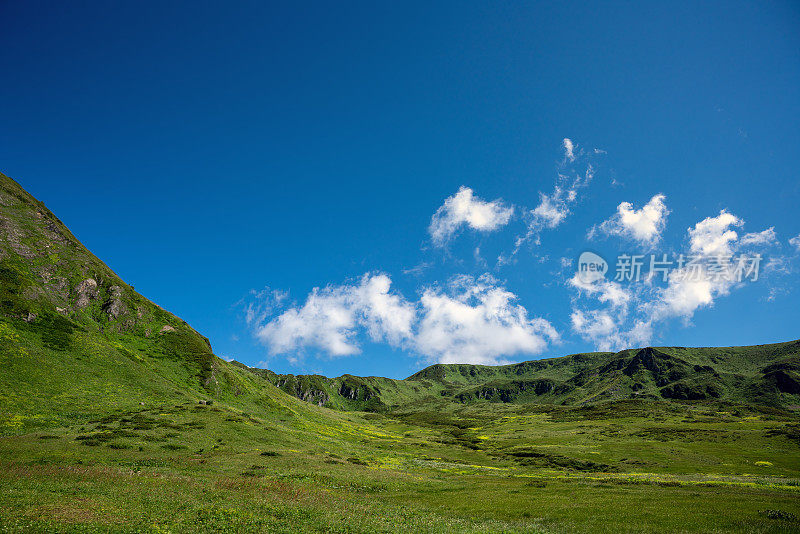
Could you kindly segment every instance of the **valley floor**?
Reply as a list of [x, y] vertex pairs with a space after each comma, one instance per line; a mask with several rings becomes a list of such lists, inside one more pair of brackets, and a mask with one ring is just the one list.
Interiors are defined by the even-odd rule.
[[0, 532], [61, 531], [78, 532], [348, 532], [800, 532], [800, 418], [786, 412], [629, 401], [578, 409], [492, 404], [465, 406], [434, 403], [390, 415], [337, 412], [293, 402], [251, 414], [222, 403], [208, 405], [187, 401], [176, 405], [152, 406], [99, 418], [82, 425], [0, 438]]

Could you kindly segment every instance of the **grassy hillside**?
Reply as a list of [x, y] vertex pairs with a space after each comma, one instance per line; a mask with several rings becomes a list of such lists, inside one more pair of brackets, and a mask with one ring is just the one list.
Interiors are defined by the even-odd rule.
[[0, 179], [0, 532], [554, 532], [800, 532], [800, 418], [798, 414], [798, 342], [724, 349], [649, 348], [611, 353], [592, 353], [504, 366], [435, 365], [405, 379], [281, 375], [216, 358], [207, 340], [183, 321], [138, 294], [80, 244], [51, 212], [6, 176]]
[[486, 366], [459, 364], [437, 364], [424, 369], [402, 381], [371, 377], [365, 378], [349, 376], [330, 378], [315, 375], [279, 375], [266, 371], [253, 370], [287, 393], [307, 401], [337, 409], [387, 411], [427, 399], [446, 398], [458, 403], [488, 402], [575, 405], [634, 398], [697, 401], [721, 401], [777, 407], [800, 406], [800, 341], [747, 347], [703, 348], [664, 347], [625, 350], [618, 353], [588, 353], [501, 366]]
[[88, 417], [99, 413], [193, 395], [224, 394], [236, 378], [221, 367], [207, 340], [184, 322], [141, 296], [87, 250], [44, 205], [30, 196], [8, 177], [0, 174], [0, 352], [4, 371], [0, 376], [0, 433], [14, 433]]

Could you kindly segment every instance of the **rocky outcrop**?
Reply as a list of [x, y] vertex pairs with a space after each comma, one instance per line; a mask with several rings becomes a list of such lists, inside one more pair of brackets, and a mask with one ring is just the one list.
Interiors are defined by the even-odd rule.
[[123, 289], [119, 286], [115, 285], [109, 288], [110, 297], [103, 306], [103, 311], [108, 315], [110, 319], [116, 319], [127, 312], [127, 309], [122, 300]]
[[515, 380], [499, 382], [492, 382], [482, 386], [476, 387], [458, 394], [456, 398], [459, 402], [464, 403], [480, 399], [496, 402], [502, 402], [507, 403], [515, 401], [525, 394], [538, 396], [547, 394], [554, 391], [556, 384], [553, 380], [545, 379], [533, 379], [529, 380]]
[[95, 279], [89, 278], [79, 283], [75, 288], [75, 292], [77, 293], [77, 300], [75, 304], [76, 308], [81, 309], [85, 308], [89, 305], [91, 300], [97, 299], [99, 295], [98, 284]]

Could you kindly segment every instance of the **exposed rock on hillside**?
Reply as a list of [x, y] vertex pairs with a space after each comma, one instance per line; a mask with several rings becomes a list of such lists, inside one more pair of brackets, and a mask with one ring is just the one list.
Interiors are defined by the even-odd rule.
[[76, 303], [76, 308], [81, 309], [87, 307], [91, 300], [98, 299], [99, 294], [97, 281], [89, 277], [78, 284], [75, 289], [78, 297]]

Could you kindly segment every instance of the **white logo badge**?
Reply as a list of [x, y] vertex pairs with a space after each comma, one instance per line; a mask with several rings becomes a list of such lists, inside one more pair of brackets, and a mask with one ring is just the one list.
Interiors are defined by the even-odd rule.
[[577, 274], [579, 279], [584, 283], [591, 283], [603, 279], [608, 271], [608, 263], [600, 256], [592, 252], [586, 251], [579, 256], [577, 267]]

